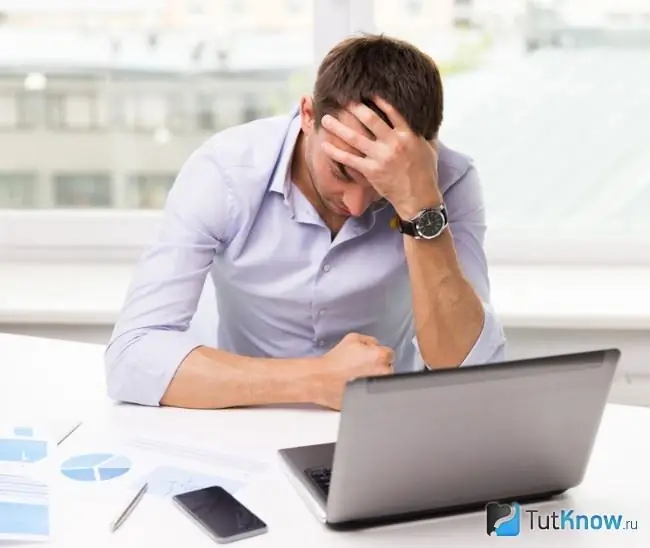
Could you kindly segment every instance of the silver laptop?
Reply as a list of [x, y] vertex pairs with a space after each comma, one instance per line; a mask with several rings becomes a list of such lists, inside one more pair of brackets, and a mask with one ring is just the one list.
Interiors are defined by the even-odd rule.
[[524, 503], [548, 499], [582, 483], [620, 356], [619, 349], [602, 350], [518, 360], [465, 368], [407, 373], [352, 380], [346, 387], [336, 443], [287, 448], [278, 451], [287, 475], [316, 516], [331, 528], [344, 530], [482, 509], [491, 501], [517, 501]]

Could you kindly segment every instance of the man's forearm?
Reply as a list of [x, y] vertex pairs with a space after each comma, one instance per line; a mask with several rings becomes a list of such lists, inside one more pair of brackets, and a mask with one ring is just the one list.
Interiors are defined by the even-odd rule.
[[182, 362], [161, 400], [161, 405], [176, 407], [203, 409], [211, 409], [272, 404], [297, 403], [309, 403], [313, 400], [312, 387], [312, 379], [315, 362], [315, 358], [295, 359], [270, 359], [246, 357], [207, 347], [199, 347], [191, 352]]
[[418, 240], [405, 236], [404, 244], [411, 284], [415, 329], [421, 355], [426, 364], [432, 368], [448, 367], [460, 365], [471, 349], [480, 335], [484, 321], [484, 312], [483, 305], [468, 281], [463, 276], [456, 254], [451, 233], [448, 229], [435, 240]]

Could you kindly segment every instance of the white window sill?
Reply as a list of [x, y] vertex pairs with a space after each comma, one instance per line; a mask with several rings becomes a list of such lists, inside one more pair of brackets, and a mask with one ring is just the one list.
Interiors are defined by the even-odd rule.
[[[496, 266], [491, 268], [492, 291], [494, 306], [506, 327], [650, 330], [650, 267], [627, 268], [623, 267], [543, 267], [537, 266], [516, 267]], [[133, 264], [65, 264], [7, 263], [0, 266], [0, 324], [91, 325], [112, 325], [119, 314], [133, 271]]]
[[129, 264], [55, 264], [49, 262], [40, 264], [32, 263], [22, 264], [18, 263], [0, 265], [0, 287], [6, 289], [0, 293], [0, 324], [105, 325], [111, 325], [115, 322], [124, 299], [133, 270], [133, 266]]

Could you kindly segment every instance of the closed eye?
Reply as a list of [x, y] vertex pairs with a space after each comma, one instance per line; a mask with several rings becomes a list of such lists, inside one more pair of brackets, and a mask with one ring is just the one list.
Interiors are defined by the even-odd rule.
[[350, 175], [346, 168], [342, 163], [338, 162], [334, 162], [335, 168], [332, 169], [333, 174], [337, 179], [348, 182], [353, 182], [354, 180]]

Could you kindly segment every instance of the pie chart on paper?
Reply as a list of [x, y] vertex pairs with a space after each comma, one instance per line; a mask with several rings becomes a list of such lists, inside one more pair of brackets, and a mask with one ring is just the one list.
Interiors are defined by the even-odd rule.
[[129, 472], [131, 465], [130, 460], [123, 456], [106, 453], [94, 453], [75, 456], [68, 459], [61, 465], [61, 473], [74, 481], [91, 482], [105, 481], [119, 477]]

